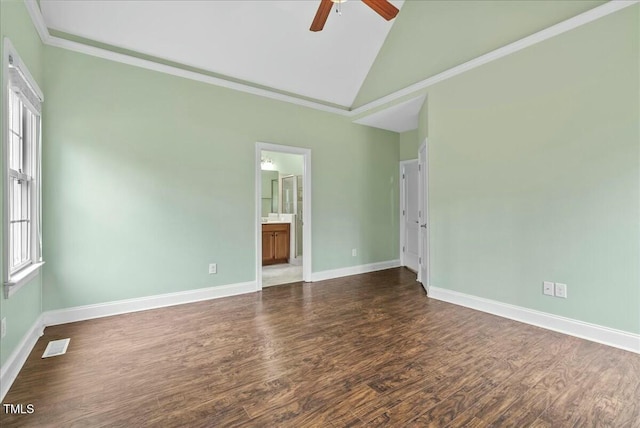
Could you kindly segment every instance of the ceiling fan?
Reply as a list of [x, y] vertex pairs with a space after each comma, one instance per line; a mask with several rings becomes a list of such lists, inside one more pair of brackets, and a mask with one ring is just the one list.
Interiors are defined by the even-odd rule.
[[[310, 30], [314, 32], [321, 31], [323, 28], [334, 3], [341, 3], [347, 0], [321, 0], [320, 4], [317, 11], [311, 26]], [[387, 0], [362, 0], [363, 2], [381, 16], [388, 21], [396, 17], [399, 11], [396, 7]]]

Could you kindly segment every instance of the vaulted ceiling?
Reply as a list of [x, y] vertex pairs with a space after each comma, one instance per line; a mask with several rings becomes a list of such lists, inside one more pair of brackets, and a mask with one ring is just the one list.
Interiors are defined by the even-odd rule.
[[[88, 1], [48, 0], [40, 3], [46, 25], [51, 29], [209, 71], [232, 78], [346, 107], [351, 106], [393, 23], [386, 21], [360, 1], [354, 0], [341, 4], [342, 16], [332, 11], [322, 32], [311, 32], [309, 29], [320, 1], [248, 1]], [[403, 0], [391, 2], [401, 9]]]
[[298, 103], [312, 101], [311, 106], [351, 116], [358, 123], [400, 132], [417, 127], [418, 112], [426, 93], [427, 82], [444, 75], [456, 75], [451, 71], [510, 44], [531, 36], [602, 5], [604, 0], [391, 0], [401, 10], [395, 20], [387, 22], [359, 0], [350, 0], [341, 5], [343, 14], [331, 13], [322, 32], [308, 31], [320, 0], [121, 0], [40, 0], [40, 7], [45, 25], [53, 36], [175, 64], [179, 67], [198, 70], [228, 81], [290, 97], [289, 101]]

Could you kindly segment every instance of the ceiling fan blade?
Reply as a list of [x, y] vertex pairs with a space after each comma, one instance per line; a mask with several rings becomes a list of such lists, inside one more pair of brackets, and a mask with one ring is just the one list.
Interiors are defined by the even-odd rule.
[[382, 17], [388, 21], [396, 17], [399, 11], [396, 7], [387, 0], [361, 0], [366, 4]]
[[320, 4], [317, 11], [311, 26], [310, 30], [314, 32], [321, 31], [323, 28], [327, 19], [332, 8], [333, 2], [330, 0], [321, 0]]

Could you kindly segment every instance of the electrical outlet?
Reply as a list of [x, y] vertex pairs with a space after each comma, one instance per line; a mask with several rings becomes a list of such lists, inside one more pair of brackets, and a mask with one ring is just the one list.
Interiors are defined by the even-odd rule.
[[210, 264], [209, 265], [209, 274], [216, 274], [217, 272], [217, 265], [216, 263], [212, 263]]
[[7, 329], [6, 326], [6, 316], [4, 319], [3, 317], [0, 323], [0, 338], [4, 338], [6, 334]]
[[355, 249], [352, 249], [352, 257], [356, 257], [357, 255], [357, 249], [353, 248]]
[[546, 295], [554, 296], [554, 284], [553, 282], [545, 281], [543, 283], [543, 294]]
[[567, 298], [567, 285], [562, 283], [555, 283], [555, 296], [558, 297], [563, 298]]

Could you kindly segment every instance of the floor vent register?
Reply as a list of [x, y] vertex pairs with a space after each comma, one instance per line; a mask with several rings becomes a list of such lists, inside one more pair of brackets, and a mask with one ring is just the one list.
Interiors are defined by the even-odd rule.
[[45, 358], [57, 356], [65, 354], [68, 346], [70, 342], [70, 338], [58, 340], [50, 341], [45, 350], [41, 358]]

